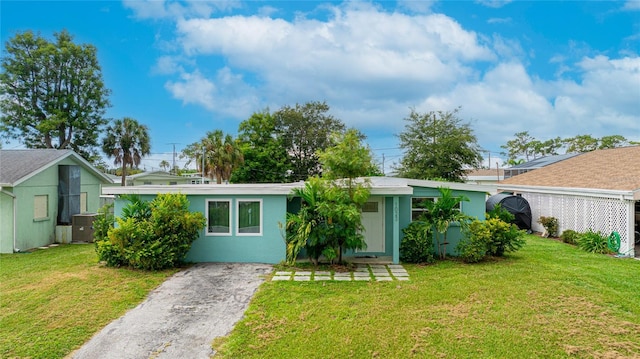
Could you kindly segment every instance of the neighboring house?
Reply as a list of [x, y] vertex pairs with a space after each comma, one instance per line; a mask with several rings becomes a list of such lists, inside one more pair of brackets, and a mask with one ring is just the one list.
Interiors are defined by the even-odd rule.
[[530, 161], [514, 166], [505, 169], [503, 179], [506, 179], [544, 167], [579, 155], [578, 153], [569, 153], [569, 154], [546, 156], [534, 159]]
[[[145, 200], [151, 200], [159, 193], [184, 193], [190, 202], [190, 210], [202, 212], [207, 219], [207, 224], [201, 235], [193, 244], [187, 256], [187, 261], [200, 262], [252, 262], [277, 263], [284, 260], [286, 252], [284, 227], [287, 212], [296, 212], [300, 207], [300, 199], [290, 198], [293, 189], [302, 187], [304, 182], [285, 184], [246, 184], [115, 187], [103, 188], [103, 195], [139, 194]], [[424, 210], [418, 206], [425, 201], [436, 200], [439, 196], [438, 187], [449, 187], [456, 196], [464, 195], [471, 200], [462, 203], [461, 208], [464, 213], [484, 220], [486, 194], [494, 191], [496, 187], [385, 177], [371, 177], [371, 197], [363, 208], [362, 218], [367, 249], [353, 253], [347, 253], [347, 257], [375, 257], [394, 263], [399, 263], [399, 249], [403, 229]], [[452, 227], [448, 233], [448, 252], [452, 255], [461, 236], [459, 227]], [[127, 201], [115, 198], [115, 214], [119, 215]]]
[[[200, 177], [186, 177], [172, 174], [162, 171], [155, 171], [151, 172], [144, 172], [132, 175], [126, 177], [126, 185], [129, 186], [152, 185], [164, 185], [199, 184], [203, 181]], [[205, 179], [205, 183], [209, 183], [209, 179]]]
[[109, 178], [73, 151], [69, 150], [41, 149], [22, 150], [0, 150], [0, 253], [11, 253], [17, 250], [24, 250], [47, 245], [54, 242], [58, 225], [70, 226], [73, 215], [84, 213], [94, 213], [99, 209], [101, 186], [110, 182]]
[[465, 182], [470, 184], [491, 185], [495, 185], [499, 181], [505, 178], [504, 175], [504, 169], [500, 168], [501, 169], [479, 169], [469, 170], [466, 174]]
[[499, 189], [521, 195], [530, 203], [533, 216], [533, 229], [540, 232], [544, 229], [537, 222], [540, 216], [551, 216], [559, 219], [559, 232], [570, 229], [582, 232], [589, 230], [600, 231], [607, 236], [614, 231], [619, 233], [621, 240], [620, 254], [633, 257], [636, 232], [640, 230], [640, 145], [620, 148], [594, 151], [578, 155], [536, 170], [510, 178], [498, 184]]

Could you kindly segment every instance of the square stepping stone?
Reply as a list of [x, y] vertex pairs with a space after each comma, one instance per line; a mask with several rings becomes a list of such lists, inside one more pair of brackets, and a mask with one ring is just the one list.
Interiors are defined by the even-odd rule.
[[367, 267], [360, 267], [356, 268], [355, 272], [367, 272], [367, 273], [369, 272], [369, 268]]
[[408, 273], [404, 272], [405, 273], [399, 272], [392, 272], [392, 275], [396, 277], [408, 277], [409, 275]]
[[314, 272], [316, 276], [330, 276], [330, 272], [328, 271], [316, 271]]
[[354, 279], [356, 277], [370, 277], [370, 276], [369, 272], [353, 272]]
[[329, 276], [316, 276], [318, 275], [314, 276], [314, 280], [319, 281], [324, 281], [331, 280], [331, 277]]
[[311, 276], [312, 272], [308, 271], [299, 271], [294, 273], [294, 276]]
[[370, 281], [373, 279], [369, 276], [354, 276], [354, 280], [357, 281]]
[[387, 268], [394, 269], [404, 269], [402, 265], [396, 264], [391, 264], [387, 266], [389, 267]]
[[286, 281], [290, 280], [290, 276], [274, 276], [272, 279], [272, 281]]
[[387, 274], [382, 273], [380, 274], [374, 274], [373, 277], [376, 278], [391, 278], [391, 275], [387, 273]]
[[293, 272], [285, 271], [278, 271], [274, 274], [277, 276], [290, 276], [292, 273]]
[[390, 273], [386, 270], [384, 270], [376, 269], [371, 272], [375, 275], [387, 275]]
[[375, 280], [378, 281], [391, 281], [394, 280], [390, 277], [376, 277]]
[[334, 274], [334, 278], [337, 277], [346, 277], [350, 278], [351, 277], [351, 273], [349, 272], [335, 272]]
[[386, 265], [374, 264], [369, 266], [373, 269], [386, 269]]
[[310, 281], [311, 277], [309, 276], [294, 276], [294, 281]]
[[334, 280], [337, 281], [351, 281], [351, 277], [339, 277], [341, 276], [335, 277], [334, 275]]

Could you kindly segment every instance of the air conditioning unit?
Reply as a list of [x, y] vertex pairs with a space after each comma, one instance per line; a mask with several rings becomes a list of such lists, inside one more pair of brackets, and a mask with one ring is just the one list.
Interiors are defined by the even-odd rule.
[[94, 212], [90, 214], [77, 214], [72, 216], [72, 242], [94, 242], [94, 233], [93, 222], [97, 216]]

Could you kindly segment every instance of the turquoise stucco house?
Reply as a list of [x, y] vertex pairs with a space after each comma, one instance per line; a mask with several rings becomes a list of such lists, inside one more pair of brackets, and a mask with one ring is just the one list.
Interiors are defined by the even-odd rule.
[[[284, 225], [287, 211], [295, 211], [299, 204], [288, 198], [294, 188], [302, 187], [303, 183], [283, 184], [176, 185], [168, 186], [104, 187], [103, 195], [139, 194], [143, 200], [152, 200], [158, 193], [179, 192], [187, 195], [191, 211], [201, 211], [207, 219], [207, 225], [188, 253], [186, 260], [194, 262], [248, 262], [277, 263], [285, 259]], [[419, 204], [426, 200], [437, 200], [439, 193], [438, 187], [449, 187], [455, 196], [465, 195], [470, 200], [461, 204], [461, 211], [483, 221], [485, 214], [485, 202], [487, 195], [496, 189], [492, 186], [419, 180], [390, 177], [370, 177], [371, 197], [363, 209], [362, 218], [365, 231], [366, 250], [346, 254], [346, 258], [352, 257], [373, 258], [392, 263], [399, 263], [399, 248], [403, 229], [423, 210]], [[448, 254], [454, 254], [454, 249], [461, 237], [460, 228], [452, 226], [448, 233]], [[127, 202], [116, 197], [115, 214], [119, 214]]]
[[98, 170], [76, 153], [70, 150], [40, 149], [21, 149], [19, 150], [0, 150], [0, 253], [9, 253], [48, 245], [55, 242], [56, 228], [60, 225], [69, 226], [72, 215], [84, 213], [95, 213], [100, 205], [101, 186], [111, 182], [110, 178]]

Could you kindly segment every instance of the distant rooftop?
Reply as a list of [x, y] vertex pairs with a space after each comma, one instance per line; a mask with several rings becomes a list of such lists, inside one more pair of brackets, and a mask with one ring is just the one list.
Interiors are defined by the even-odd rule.
[[557, 163], [576, 156], [580, 153], [567, 153], [569, 154], [546, 156], [542, 157], [505, 169], [504, 174], [505, 179], [537, 169], [556, 163]]

